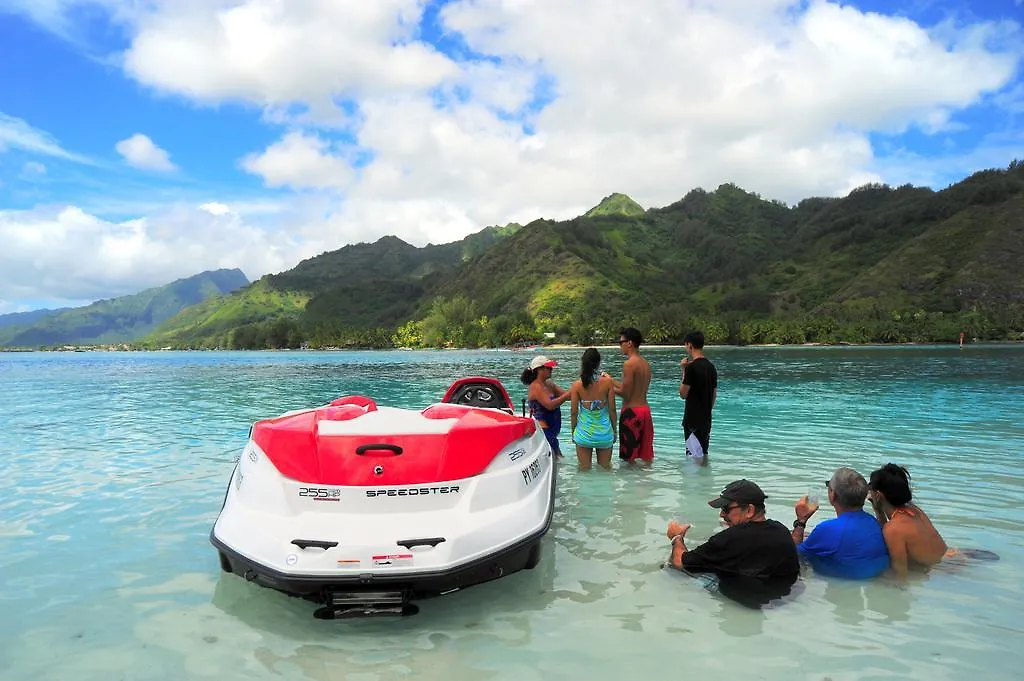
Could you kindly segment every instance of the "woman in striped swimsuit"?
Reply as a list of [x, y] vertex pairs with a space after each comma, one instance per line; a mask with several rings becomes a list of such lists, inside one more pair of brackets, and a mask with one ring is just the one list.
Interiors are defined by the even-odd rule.
[[580, 470], [589, 470], [592, 466], [593, 453], [596, 448], [598, 465], [607, 470], [611, 469], [612, 448], [616, 439], [615, 419], [610, 416], [616, 412], [614, 382], [610, 376], [601, 376], [599, 372], [601, 357], [598, 351], [591, 347], [586, 350], [582, 356], [580, 377], [571, 387], [571, 418], [572, 438], [576, 448]]

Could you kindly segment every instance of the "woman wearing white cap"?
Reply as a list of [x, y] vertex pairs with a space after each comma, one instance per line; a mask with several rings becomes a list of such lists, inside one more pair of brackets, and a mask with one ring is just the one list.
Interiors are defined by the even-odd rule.
[[571, 393], [554, 383], [551, 377], [553, 368], [557, 366], [557, 362], [540, 354], [532, 359], [529, 366], [521, 376], [522, 383], [528, 387], [527, 398], [531, 416], [537, 421], [550, 445], [553, 455], [558, 457], [562, 456], [558, 440], [561, 424], [561, 404], [571, 397]]

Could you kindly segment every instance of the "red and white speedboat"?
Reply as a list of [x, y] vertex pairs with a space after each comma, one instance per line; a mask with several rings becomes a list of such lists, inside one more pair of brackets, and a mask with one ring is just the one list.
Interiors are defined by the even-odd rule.
[[224, 503], [210, 536], [224, 570], [273, 589], [322, 603], [317, 617], [416, 612], [410, 601], [443, 594], [536, 566], [540, 558], [540, 542], [550, 526], [554, 503], [555, 476], [550, 447], [532, 419], [516, 415], [506, 390], [496, 378], [470, 377], [454, 382], [441, 402], [420, 410], [379, 406], [366, 396], [346, 396], [323, 406], [256, 422], [230, 479]]

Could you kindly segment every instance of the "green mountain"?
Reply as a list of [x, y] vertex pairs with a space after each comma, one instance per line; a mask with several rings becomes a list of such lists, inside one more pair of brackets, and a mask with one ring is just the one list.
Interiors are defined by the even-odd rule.
[[344, 345], [383, 347], [394, 345], [494, 345], [540, 339], [545, 331], [582, 344], [611, 339], [624, 323], [640, 327], [651, 342], [678, 342], [689, 329], [702, 328], [713, 343], [787, 342], [952, 341], [963, 331], [976, 338], [1018, 338], [1024, 327], [1024, 282], [1019, 265], [1024, 259], [1024, 166], [1016, 161], [1006, 169], [983, 171], [941, 191], [909, 186], [866, 185], [841, 198], [809, 198], [792, 207], [725, 184], [710, 192], [697, 188], [669, 206], [644, 210], [622, 194], [612, 194], [583, 216], [564, 221], [537, 220], [522, 227], [488, 228], [457, 243], [416, 248], [392, 236], [323, 254], [233, 294], [187, 310], [167, 322], [147, 340], [151, 344], [216, 345], [245, 348]]
[[86, 345], [128, 342], [136, 340], [150, 332], [160, 324], [187, 307], [233, 291], [249, 283], [244, 274], [238, 269], [222, 269], [209, 271], [162, 286], [145, 290], [137, 294], [97, 301], [88, 306], [49, 311], [41, 317], [30, 319], [29, 323], [15, 324], [0, 328], [0, 346], [31, 347], [69, 344]]
[[628, 196], [620, 193], [613, 193], [605, 198], [596, 206], [585, 213], [583, 217], [594, 217], [604, 215], [615, 215], [634, 216], [641, 215], [646, 211], [641, 206]]
[[0, 315], [0, 329], [11, 326], [22, 326], [29, 325], [39, 320], [59, 313], [72, 308], [60, 308], [58, 309], [45, 309], [14, 313], [9, 313]]
[[[512, 223], [503, 227], [490, 226], [457, 242], [417, 248], [393, 236], [386, 236], [373, 243], [355, 244], [302, 261], [295, 268], [279, 274], [265, 276], [250, 286], [222, 299], [212, 300], [185, 310], [162, 325], [147, 341], [151, 345], [230, 346], [232, 334], [239, 333], [250, 339], [270, 331], [273, 346], [293, 345], [313, 337], [320, 344], [330, 344], [343, 330], [393, 327], [415, 313], [423, 298], [460, 264], [477, 258], [520, 229], [520, 225]], [[299, 323], [303, 329], [302, 335], [295, 331]]]

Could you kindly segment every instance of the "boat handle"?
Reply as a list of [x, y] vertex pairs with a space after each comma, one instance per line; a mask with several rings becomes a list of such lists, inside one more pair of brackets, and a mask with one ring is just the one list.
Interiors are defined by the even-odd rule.
[[298, 539], [292, 539], [291, 544], [295, 545], [302, 549], [313, 547], [328, 549], [338, 546], [338, 542], [334, 541], [309, 540]]
[[437, 537], [433, 538], [425, 538], [401, 540], [396, 542], [396, 544], [407, 549], [411, 549], [416, 546], [426, 545], [427, 546], [434, 547], [437, 545], [446, 541], [444, 537]]
[[391, 444], [381, 443], [373, 443], [358, 446], [355, 451], [357, 455], [364, 455], [367, 451], [382, 450], [391, 451], [395, 456], [402, 454], [403, 450], [400, 446]]

